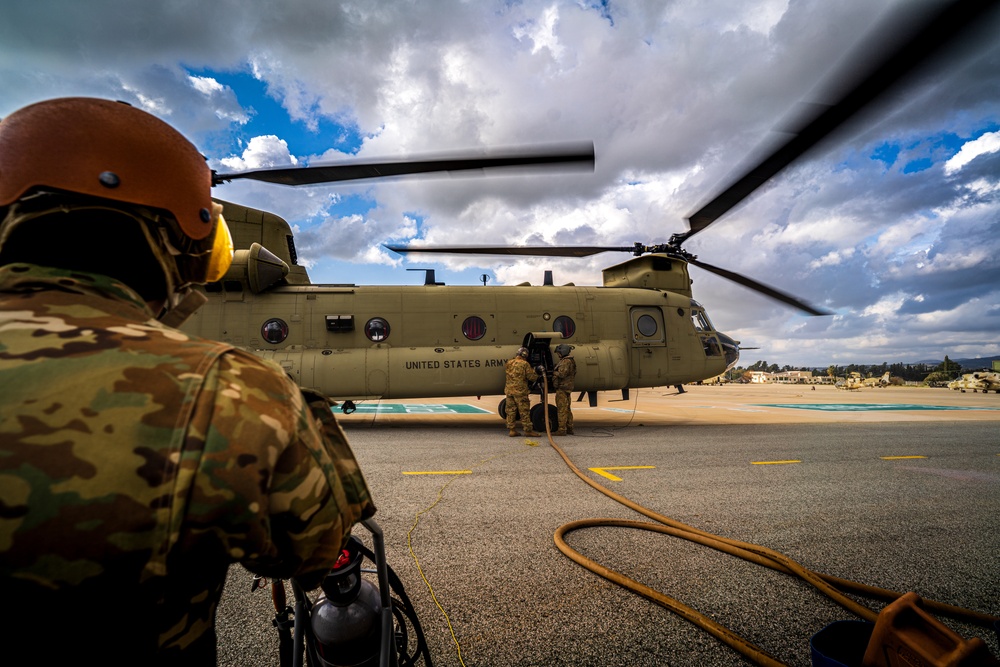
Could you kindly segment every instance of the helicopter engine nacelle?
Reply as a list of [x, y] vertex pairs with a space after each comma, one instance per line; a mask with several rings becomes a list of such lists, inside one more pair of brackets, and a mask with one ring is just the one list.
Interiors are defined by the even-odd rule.
[[222, 281], [224, 284], [228, 281], [238, 281], [247, 285], [253, 294], [258, 294], [271, 287], [285, 280], [289, 272], [289, 266], [281, 259], [258, 243], [254, 242], [248, 249], [242, 249], [235, 251], [233, 261]]
[[634, 258], [603, 270], [604, 287], [629, 288], [642, 288], [664, 290], [674, 292], [691, 297], [691, 280], [689, 276], [687, 262], [675, 260], [664, 254], [653, 253]]

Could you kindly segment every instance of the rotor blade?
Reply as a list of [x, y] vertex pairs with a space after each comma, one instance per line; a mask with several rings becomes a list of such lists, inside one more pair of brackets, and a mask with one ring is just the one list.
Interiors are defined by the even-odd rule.
[[788, 294], [736, 273], [700, 261], [692, 258], [687, 258], [689, 263], [728, 279], [783, 303], [790, 305], [812, 315], [821, 316], [834, 314], [832, 312], [817, 308]]
[[425, 247], [415, 246], [383, 245], [386, 249], [402, 254], [413, 253], [482, 254], [499, 255], [530, 256], [573, 257], [585, 257], [609, 251], [622, 251], [633, 252], [633, 246], [619, 247], [591, 246], [429, 246]]
[[237, 179], [248, 179], [293, 186], [439, 172], [448, 172], [523, 166], [566, 165], [588, 166], [592, 171], [595, 160], [593, 143], [567, 145], [532, 151], [512, 151], [460, 157], [417, 159], [409, 159], [389, 162], [351, 163], [255, 170], [222, 174], [213, 173], [213, 185]]
[[898, 48], [876, 60], [854, 86], [829, 106], [817, 105], [818, 112], [792, 137], [688, 218], [690, 231], [680, 236], [684, 240], [701, 231], [714, 222], [869, 103], [890, 86], [928, 60], [950, 42], [966, 27], [998, 5], [997, 0], [957, 0], [927, 12]]

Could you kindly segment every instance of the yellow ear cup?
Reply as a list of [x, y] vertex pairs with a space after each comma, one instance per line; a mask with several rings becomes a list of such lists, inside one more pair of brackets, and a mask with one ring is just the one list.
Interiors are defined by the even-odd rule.
[[225, 274], [232, 263], [234, 255], [234, 246], [232, 236], [227, 224], [221, 213], [222, 207], [213, 202], [213, 212], [217, 217], [216, 229], [211, 253], [206, 271], [206, 282], [214, 282], [220, 280]]

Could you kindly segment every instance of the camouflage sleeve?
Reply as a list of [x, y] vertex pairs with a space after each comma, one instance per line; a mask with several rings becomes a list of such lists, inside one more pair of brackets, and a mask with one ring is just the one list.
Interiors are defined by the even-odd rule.
[[333, 564], [354, 523], [373, 514], [375, 510], [365, 481], [344, 434], [334, 418], [327, 400], [314, 392], [303, 392], [276, 366], [248, 354], [235, 351], [222, 356], [215, 372], [210, 373], [195, 409], [191, 428], [204, 434], [205, 442], [190, 501], [181, 522], [217, 531], [217, 537], [232, 559], [263, 576], [300, 578], [305, 586], [311, 589]]
[[574, 380], [576, 372], [576, 365], [574, 360], [570, 357], [565, 357], [558, 362], [553, 372], [553, 381], [554, 389], [560, 389], [568, 391], [572, 391], [574, 387]]
[[566, 367], [565, 360], [560, 360], [556, 365], [552, 372], [553, 385], [553, 389], [559, 389], [563, 380], [564, 380], [566, 373]]
[[525, 374], [525, 378], [528, 383], [534, 382], [538, 379], [538, 375], [535, 372], [530, 363], [524, 360], [523, 365]]

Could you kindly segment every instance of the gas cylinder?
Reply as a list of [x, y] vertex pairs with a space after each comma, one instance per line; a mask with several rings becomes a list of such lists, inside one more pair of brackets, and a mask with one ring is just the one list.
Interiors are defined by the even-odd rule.
[[376, 586], [361, 576], [361, 566], [363, 558], [358, 540], [352, 535], [334, 567], [321, 584], [323, 595], [312, 608], [310, 622], [317, 653], [323, 667], [365, 667], [378, 664], [381, 639], [381, 618], [382, 606], [379, 592]]

